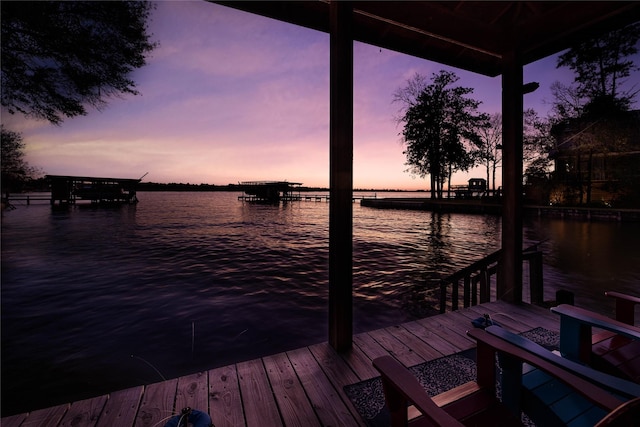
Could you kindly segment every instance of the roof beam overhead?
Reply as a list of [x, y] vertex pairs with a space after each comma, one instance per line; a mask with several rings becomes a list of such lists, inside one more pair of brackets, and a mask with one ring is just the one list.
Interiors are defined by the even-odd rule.
[[[515, 29], [520, 36], [519, 47], [524, 65], [568, 48], [572, 43], [584, 37], [624, 26], [640, 20], [640, 2], [632, 1], [449, 1], [358, 1], [353, 3], [354, 11], [352, 34], [354, 40], [489, 76], [494, 77], [502, 72], [500, 59], [508, 47], [510, 30]], [[306, 1], [284, 0], [280, 1], [214, 1], [223, 5], [328, 33], [330, 0], [312, 0]]]

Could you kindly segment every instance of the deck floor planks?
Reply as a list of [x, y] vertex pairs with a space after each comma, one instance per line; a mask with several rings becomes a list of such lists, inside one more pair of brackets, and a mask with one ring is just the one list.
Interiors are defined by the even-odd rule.
[[362, 423], [356, 420], [339, 395], [311, 352], [309, 347], [286, 352], [318, 416], [322, 425], [329, 426], [353, 426], [362, 425]]
[[342, 358], [354, 372], [360, 380], [367, 380], [379, 376], [379, 372], [372, 366], [372, 359], [363, 351], [361, 347], [356, 344], [355, 339], [351, 350], [347, 353], [341, 355]]
[[109, 397], [105, 395], [72, 403], [62, 420], [60, 426], [65, 427], [92, 427], [96, 425], [97, 421], [105, 406], [108, 398]]
[[238, 427], [246, 425], [244, 415], [237, 372], [236, 365], [231, 365], [223, 367], [217, 368], [208, 371], [209, 383], [209, 411], [213, 424], [217, 427]]
[[[529, 325], [515, 319], [513, 317], [510, 313], [500, 309], [484, 307], [483, 308], [473, 307], [469, 307], [469, 311], [463, 313], [468, 316], [470, 320], [483, 316], [485, 313], [490, 315], [492, 320], [516, 333], [520, 333], [532, 328]], [[473, 312], [477, 315], [474, 317]]]
[[18, 414], [2, 418], [1, 421], [0, 425], [3, 427], [20, 427], [24, 421], [27, 417], [28, 414], [24, 413], [20, 414]]
[[413, 352], [420, 356], [424, 361], [429, 361], [441, 357], [442, 353], [436, 350], [418, 335], [414, 334], [403, 325], [399, 326], [394, 326], [386, 328], [389, 332], [395, 336], [401, 341], [411, 348]]
[[290, 361], [285, 353], [280, 353], [275, 355], [263, 358], [266, 370], [268, 376], [282, 417], [284, 421], [285, 426], [320, 426], [320, 423]]
[[126, 426], [133, 425], [144, 389], [143, 385], [111, 393], [106, 403], [102, 414], [98, 421], [97, 426], [103, 427], [120, 426]]
[[145, 389], [140, 408], [137, 415], [135, 425], [139, 427], [151, 427], [165, 423], [168, 418], [176, 414], [174, 406], [177, 388], [178, 378], [152, 384], [145, 387]]
[[517, 306], [502, 302], [493, 302], [395, 326], [355, 335], [353, 350], [344, 354], [337, 354], [326, 342], [284, 353], [214, 369], [163, 382], [120, 391], [105, 396], [1, 419], [2, 427], [49, 426], [108, 426], [139, 427], [162, 426], [167, 418], [187, 405], [202, 410], [208, 410], [215, 426], [327, 425], [362, 426], [363, 422], [344, 393], [343, 386], [378, 376], [370, 361], [382, 355], [391, 354], [404, 364], [410, 366], [444, 355], [456, 353], [474, 346], [474, 341], [466, 336], [466, 331], [472, 328], [471, 320], [483, 314], [505, 313], [503, 324], [511, 330], [524, 331], [539, 326], [552, 330], [559, 330], [559, 318], [547, 309], [525, 305]]
[[195, 409], [200, 408], [208, 408], [208, 377], [206, 372], [201, 372], [190, 375], [181, 377], [178, 379], [178, 383], [176, 396], [175, 411], [179, 414], [183, 408], [188, 407]]
[[[353, 337], [353, 345], [358, 348], [371, 360], [372, 360], [378, 357], [384, 356], [390, 353], [368, 333], [361, 333]], [[374, 375], [379, 377], [379, 374]]]
[[327, 377], [337, 391], [339, 395], [356, 420], [360, 420], [357, 410], [352, 403], [344, 391], [344, 386], [359, 382], [360, 378], [353, 372], [349, 366], [337, 352], [327, 342], [310, 346], [308, 347], [314, 356]]
[[417, 321], [419, 325], [423, 326], [428, 332], [433, 334], [433, 345], [437, 350], [446, 355], [469, 349], [475, 347], [475, 343], [471, 338], [467, 336], [467, 331], [472, 327], [468, 319], [458, 312], [453, 312], [445, 316], [438, 316], [422, 319]]
[[370, 335], [395, 358], [406, 367], [410, 367], [426, 361], [417, 354], [410, 348], [393, 335], [386, 329], [381, 329], [379, 330], [369, 332]]
[[237, 364], [237, 369], [242, 399], [246, 422], [248, 427], [259, 426], [281, 426], [282, 423], [276, 402], [264, 368], [262, 359], [256, 359]]
[[[69, 404], [66, 404], [57, 406], [33, 411], [19, 427], [54, 427], [59, 425], [59, 423], [70, 406]], [[4, 427], [4, 420], [2, 424]]]

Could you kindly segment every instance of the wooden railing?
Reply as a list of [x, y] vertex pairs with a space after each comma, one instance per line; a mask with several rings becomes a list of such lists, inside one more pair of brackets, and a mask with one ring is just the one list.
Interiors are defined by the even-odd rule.
[[[502, 250], [497, 251], [445, 278], [440, 281], [439, 312], [446, 313], [449, 299], [450, 299], [450, 311], [459, 310], [461, 298], [464, 308], [491, 301], [492, 277], [496, 275], [496, 283], [499, 270], [499, 266]], [[537, 249], [537, 244], [524, 250], [522, 256], [523, 262], [527, 261], [529, 266], [529, 279], [530, 303], [539, 305], [543, 303], [542, 252]], [[462, 287], [462, 297], [460, 293], [460, 287]]]

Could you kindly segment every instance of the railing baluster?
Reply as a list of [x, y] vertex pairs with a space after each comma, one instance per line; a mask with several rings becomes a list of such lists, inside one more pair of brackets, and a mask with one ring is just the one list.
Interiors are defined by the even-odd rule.
[[452, 291], [451, 295], [452, 305], [452, 311], [454, 311], [458, 310], [458, 305], [459, 281], [455, 280], [457, 281], [452, 282]]
[[463, 292], [464, 292], [463, 296], [464, 300], [463, 303], [465, 308], [469, 307], [470, 305], [470, 285], [471, 279], [470, 275], [466, 275], [464, 278], [464, 288]]
[[[440, 313], [445, 313], [447, 309], [447, 288], [451, 284], [451, 311], [459, 310], [459, 294], [460, 280], [464, 280], [463, 287], [463, 307], [467, 307], [491, 301], [493, 284], [491, 279], [495, 275], [495, 284], [500, 280], [500, 273], [499, 264], [501, 251], [497, 251], [447, 277], [440, 281]], [[539, 304], [543, 302], [542, 253], [538, 251], [535, 245], [523, 251], [523, 260], [529, 260], [531, 304]]]

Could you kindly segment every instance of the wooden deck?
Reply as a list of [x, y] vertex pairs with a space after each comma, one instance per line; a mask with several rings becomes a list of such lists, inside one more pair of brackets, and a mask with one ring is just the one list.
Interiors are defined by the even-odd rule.
[[537, 327], [558, 331], [559, 318], [545, 309], [529, 305], [517, 306], [501, 302], [493, 302], [403, 324], [356, 335], [353, 348], [349, 354], [339, 355], [326, 343], [319, 344], [149, 385], [136, 387], [81, 401], [3, 418], [0, 423], [1, 427], [70, 426], [78, 427], [91, 426], [121, 427], [136, 426], [164, 426], [166, 419], [186, 406], [209, 412], [215, 426], [364, 426], [361, 418], [343, 391], [343, 386], [378, 376], [371, 363], [372, 359], [382, 355], [390, 354], [407, 367], [474, 347], [474, 342], [464, 333], [472, 327], [470, 320], [488, 313], [509, 330], [521, 332]]

